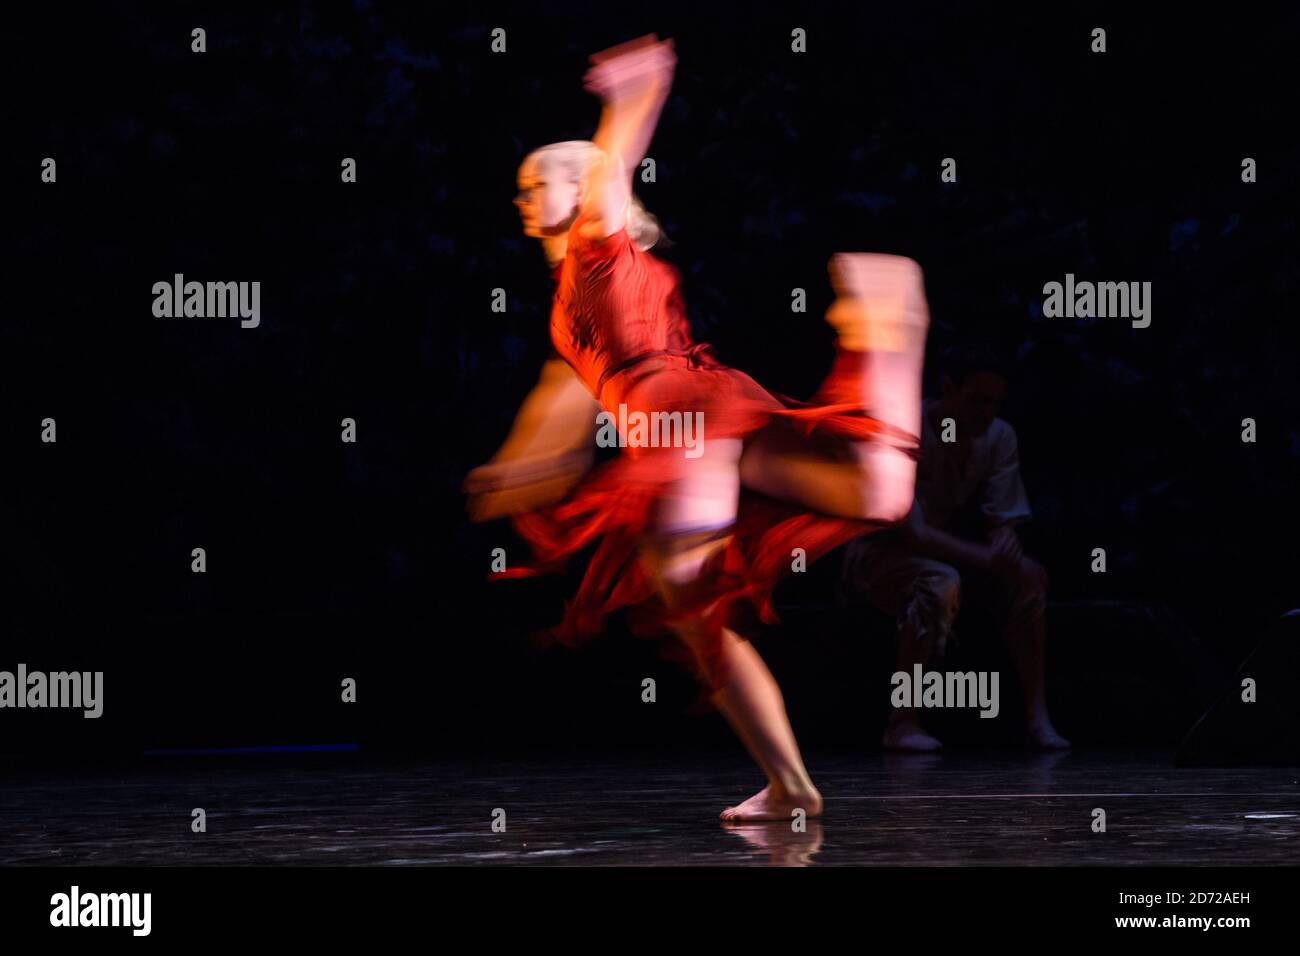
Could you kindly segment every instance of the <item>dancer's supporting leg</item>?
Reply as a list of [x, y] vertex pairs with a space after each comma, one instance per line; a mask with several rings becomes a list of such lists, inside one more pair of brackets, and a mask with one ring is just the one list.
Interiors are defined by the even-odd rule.
[[[778, 684], [753, 646], [730, 630], [711, 622], [706, 608], [674, 625], [675, 632], [690, 647], [705, 679], [716, 689], [711, 698], [766, 776], [769, 784], [761, 792], [720, 814], [723, 821], [790, 820], [793, 810], [802, 809], [809, 818], [820, 814], [823, 802], [803, 763]], [[658, 504], [655, 540], [646, 546], [643, 558], [670, 612], [698, 602], [701, 587], [707, 585], [707, 564], [726, 545], [725, 531], [735, 522], [740, 486], [738, 466], [743, 444], [737, 439], [708, 441], [702, 457], [688, 462], [670, 495]]]
[[[837, 254], [830, 263], [831, 278], [839, 296], [826, 317], [839, 333], [839, 352], [834, 368], [818, 396], [820, 401], [861, 403], [876, 419], [919, 438], [923, 361], [929, 320], [920, 267], [912, 260], [896, 256], [866, 254]], [[795, 502], [827, 514], [893, 523], [901, 521], [912, 507], [917, 462], [893, 438], [855, 443], [851, 450], [831, 442], [809, 440], [790, 429], [771, 428], [747, 444], [740, 472], [745, 485], [777, 499]]]

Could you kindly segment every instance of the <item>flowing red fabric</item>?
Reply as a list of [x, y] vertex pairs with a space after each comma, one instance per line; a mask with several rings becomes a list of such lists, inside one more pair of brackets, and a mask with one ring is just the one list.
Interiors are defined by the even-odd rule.
[[[601, 241], [580, 236], [581, 217], [571, 230], [566, 257], [556, 271], [557, 285], [551, 320], [552, 344], [612, 415], [625, 405], [628, 413], [703, 413], [704, 439], [744, 438], [780, 419], [800, 429], [856, 442], [884, 437], [910, 450], [917, 439], [869, 416], [859, 401], [863, 354], [840, 350], [829, 379], [813, 402], [799, 402], [767, 391], [749, 376], [717, 361], [707, 345], [693, 343], [682, 302], [678, 274], [672, 266], [639, 249], [624, 230]], [[534, 550], [535, 563], [496, 574], [495, 578], [512, 578], [559, 570], [579, 552], [595, 545], [580, 585], [560, 623], [543, 636], [570, 645], [602, 633], [608, 614], [623, 607], [637, 610], [629, 619], [635, 632], [645, 637], [670, 631], [676, 617], [694, 617], [720, 638], [721, 628], [734, 621], [740, 604], [747, 604], [764, 623], [776, 622], [770, 598], [781, 575], [791, 567], [793, 549], [802, 548], [810, 562], [880, 524], [820, 514], [742, 489], [735, 527], [724, 548], [709, 564], [692, 601], [668, 614], [637, 554], [651, 526], [655, 504], [690, 465], [681, 448], [626, 448], [619, 457], [593, 470], [557, 505], [513, 517], [513, 525]], [[726, 674], [707, 660], [692, 660], [668, 643], [664, 649], [670, 656], [694, 665], [706, 688], [716, 689]]]

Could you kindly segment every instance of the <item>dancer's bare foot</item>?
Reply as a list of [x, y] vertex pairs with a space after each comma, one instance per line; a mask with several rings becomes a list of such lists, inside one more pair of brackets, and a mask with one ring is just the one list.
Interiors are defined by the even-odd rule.
[[827, 314], [827, 320], [840, 332], [840, 343], [848, 349], [893, 352], [912, 352], [919, 346], [923, 350], [929, 319], [921, 268], [914, 260], [894, 255], [859, 253], [837, 253], [831, 259], [829, 270], [838, 297]]
[[887, 749], [914, 752], [933, 752], [941, 749], [943, 745], [938, 739], [926, 733], [918, 724], [910, 722], [890, 723], [882, 738], [882, 744]]
[[803, 810], [809, 819], [821, 815], [823, 804], [820, 793], [810, 783], [807, 789], [775, 793], [771, 785], [736, 806], [725, 809], [719, 816], [724, 823], [743, 823], [770, 820], [790, 821], [793, 817], [793, 812], [797, 809]]
[[929, 317], [921, 268], [915, 261], [899, 256], [840, 252], [831, 258], [830, 273], [837, 295], [825, 318], [838, 331], [837, 349], [861, 356], [855, 401], [861, 402], [873, 417], [910, 437], [903, 439], [896, 433], [887, 443], [897, 445], [901, 439], [909, 447], [919, 440], [921, 428], [921, 384]]
[[1028, 739], [1031, 747], [1048, 750], [1064, 750], [1072, 748], [1070, 742], [1060, 735], [1048, 719], [1042, 718], [1041, 720], [1031, 721], [1027, 726]]

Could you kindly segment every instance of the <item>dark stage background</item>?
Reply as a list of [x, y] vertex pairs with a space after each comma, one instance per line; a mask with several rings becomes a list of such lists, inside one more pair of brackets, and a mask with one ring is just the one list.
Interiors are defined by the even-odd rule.
[[[932, 310], [931, 354], [959, 337], [988, 339], [1017, 360], [1005, 417], [1016, 427], [1034, 517], [1026, 541], [1051, 572], [1051, 689], [1061, 730], [1081, 744], [1174, 743], [1220, 692], [1270, 620], [1298, 604], [1295, 481], [1300, 439], [1296, 402], [1296, 16], [1268, 10], [1153, 12], [1143, 21], [1115, 6], [1062, 12], [801, 4], [767, 9], [660, 3], [644, 7], [304, 4], [120, 4], [11, 13], [6, 173], [13, 190], [8, 308], [3, 324], [5, 473], [3, 669], [105, 670], [105, 714], [6, 711], [0, 752], [50, 758], [137, 755], [151, 748], [330, 743], [428, 755], [730, 746], [722, 721], [689, 714], [689, 682], [619, 625], [585, 652], [532, 653], [527, 634], [555, 621], [574, 578], [487, 584], [490, 549], [526, 556], [506, 524], [469, 525], [459, 483], [498, 446], [545, 353], [550, 276], [511, 205], [517, 162], [536, 145], [592, 134], [599, 107], [579, 84], [588, 54], [649, 31], [677, 40], [678, 78], [651, 149], [658, 180], [637, 190], [669, 231], [695, 334], [774, 390], [807, 396], [830, 367], [826, 261], [835, 250], [894, 251], [922, 263]], [[779, 592], [788, 627], [756, 638], [774, 665], [803, 744], [876, 747], [888, 700], [890, 622], [872, 611], [834, 607], [835, 556]], [[1153, 282], [1152, 325], [1041, 317], [1042, 285], [1070, 272], [1082, 279]], [[261, 281], [262, 322], [153, 318], [151, 284], [179, 272], [199, 281]], [[975, 743], [1009, 742], [1015, 721], [960, 728]], [[642, 677], [659, 677], [660, 703], [639, 702]], [[1108, 29], [1108, 53], [1088, 52], [1092, 27]], [[1089, 572], [1091, 548], [1107, 548], [1109, 573]], [[358, 679], [358, 703], [339, 703], [342, 678]], [[809, 290], [808, 313], [789, 312], [794, 286]], [[42, 418], [57, 419], [58, 444], [39, 442]], [[358, 183], [340, 183], [341, 158], [357, 159]], [[208, 573], [190, 573], [191, 548], [207, 549]], [[942, 158], [958, 160], [958, 183], [939, 182]], [[39, 182], [43, 157], [57, 158], [57, 184]], [[340, 442], [341, 418], [357, 419], [358, 443]], [[194, 26], [207, 29], [208, 53], [189, 52]], [[491, 54], [489, 31], [507, 29], [507, 53]], [[790, 52], [792, 28], [808, 30], [808, 53]], [[492, 288], [507, 289], [509, 312], [490, 311]], [[1241, 442], [1242, 418], [1257, 419], [1259, 442]], [[1258, 160], [1258, 183], [1240, 181], [1245, 156]]]

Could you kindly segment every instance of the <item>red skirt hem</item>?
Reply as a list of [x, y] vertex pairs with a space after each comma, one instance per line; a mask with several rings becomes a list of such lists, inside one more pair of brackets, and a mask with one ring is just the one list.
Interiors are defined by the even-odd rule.
[[[672, 641], [663, 644], [666, 655], [692, 665], [707, 690], [717, 689], [727, 678], [720, 664], [723, 627], [736, 625], [744, 606], [763, 623], [777, 623], [771, 597], [780, 578], [791, 569], [796, 547], [809, 563], [860, 535], [886, 527], [884, 523], [830, 516], [742, 489], [733, 533], [691, 591], [699, 597], [669, 614], [640, 560], [640, 550], [651, 530], [654, 506], [681, 472], [681, 449], [638, 449], [594, 469], [563, 501], [538, 511], [516, 515], [512, 524], [534, 551], [533, 563], [491, 575], [496, 580], [559, 571], [581, 551], [595, 545], [577, 592], [567, 603], [561, 622], [538, 635], [539, 641], [575, 645], [602, 633], [608, 615], [620, 609], [632, 609], [628, 624], [639, 637], [664, 636], [682, 619], [690, 619], [713, 636], [712, 646], [686, 653]], [[770, 393], [745, 374], [712, 361], [697, 348], [688, 356], [669, 356], [613, 376], [601, 395], [607, 408], [623, 401], [635, 408], [705, 408], [711, 438], [744, 438], [781, 419], [810, 437], [814, 432], [849, 441], [885, 440], [916, 456], [917, 438], [870, 417], [853, 399], [863, 355], [840, 351], [830, 377], [814, 402], [800, 402]]]

